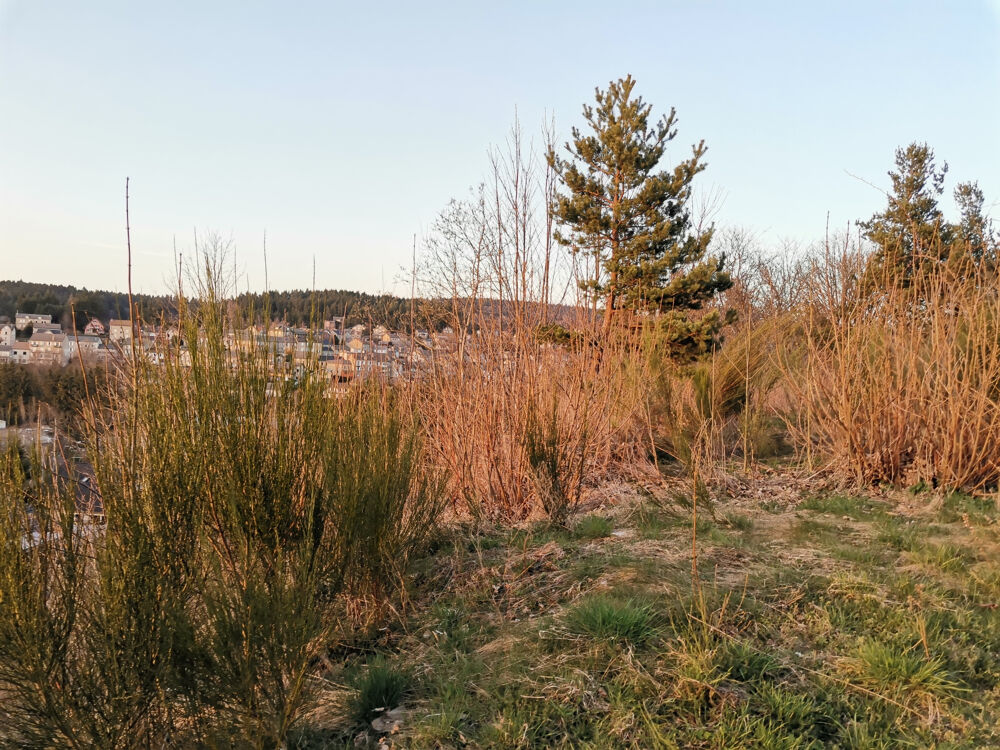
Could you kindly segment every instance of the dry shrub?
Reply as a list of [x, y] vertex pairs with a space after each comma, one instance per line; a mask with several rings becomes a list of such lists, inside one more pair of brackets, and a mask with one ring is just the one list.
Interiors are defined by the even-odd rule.
[[864, 258], [846, 249], [815, 264], [814, 285], [799, 313], [804, 332], [799, 342], [788, 346], [785, 353], [786, 384], [802, 405], [792, 423], [800, 445], [818, 447], [835, 467], [849, 469], [861, 482], [917, 483], [972, 491], [995, 488], [1000, 475], [1000, 346], [1000, 284], [994, 274], [968, 265], [922, 264], [923, 270], [904, 286], [886, 278], [877, 290], [862, 286]]
[[579, 499], [583, 485], [611, 469], [617, 460], [637, 454], [642, 432], [638, 427], [645, 402], [640, 356], [635, 341], [599, 339], [597, 314], [579, 295], [577, 259], [554, 244], [549, 206], [553, 188], [552, 171], [538, 172], [538, 164], [515, 124], [505, 150], [492, 152], [488, 179], [465, 200], [452, 202], [438, 219], [426, 243], [421, 274], [422, 296], [432, 301], [427, 326], [449, 331], [437, 337], [411, 387], [415, 408], [423, 421], [429, 457], [446, 474], [455, 509], [486, 520], [515, 521], [541, 514], [560, 521]]
[[751, 326], [742, 322], [729, 331], [724, 345], [705, 360], [693, 363], [674, 363], [660, 353], [654, 332], [649, 333], [646, 343], [649, 368], [655, 375], [651, 380], [650, 409], [654, 451], [690, 468], [696, 452], [700, 460], [720, 465], [736, 456], [743, 456], [746, 465], [758, 458], [767, 458], [781, 452], [781, 431], [776, 426], [781, 417], [774, 396], [780, 384], [781, 372], [777, 363], [777, 346], [791, 324], [788, 315], [776, 315]]
[[511, 333], [481, 330], [454, 351], [436, 351], [431, 372], [416, 385], [420, 411], [424, 420], [429, 455], [448, 476], [450, 494], [459, 509], [482, 519], [512, 521], [542, 515], [561, 521], [579, 499], [583, 484], [611, 470], [638, 439], [638, 419], [643, 401], [636, 398], [637, 377], [627, 353], [615, 347], [541, 344], [524, 328]]

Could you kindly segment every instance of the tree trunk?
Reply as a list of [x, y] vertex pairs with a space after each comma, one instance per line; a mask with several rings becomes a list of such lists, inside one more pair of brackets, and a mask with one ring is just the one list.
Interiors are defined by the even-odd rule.
[[610, 331], [611, 322], [614, 311], [614, 306], [616, 295], [617, 272], [612, 272], [610, 276], [609, 290], [606, 299], [606, 306], [603, 330], [605, 338]]

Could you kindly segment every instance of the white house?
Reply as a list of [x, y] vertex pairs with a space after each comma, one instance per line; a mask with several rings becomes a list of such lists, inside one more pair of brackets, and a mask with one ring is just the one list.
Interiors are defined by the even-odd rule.
[[27, 343], [31, 351], [30, 360], [33, 364], [44, 364], [61, 365], [66, 362], [66, 335], [62, 333], [55, 333], [47, 331], [32, 334]]
[[15, 319], [15, 326], [17, 330], [23, 330], [30, 326], [34, 327], [39, 324], [52, 324], [51, 315], [47, 315], [16, 312]]
[[130, 320], [111, 319], [109, 326], [109, 340], [112, 342], [122, 343], [131, 341], [132, 337], [132, 325]]
[[104, 351], [100, 337], [93, 335], [84, 335], [74, 336], [66, 336], [65, 343], [65, 358], [67, 361], [75, 359], [80, 356], [85, 360], [91, 360], [99, 356]]
[[16, 329], [14, 324], [6, 323], [4, 324], [0, 324], [0, 346], [12, 347], [15, 342], [16, 336]]
[[10, 362], [16, 364], [26, 364], [30, 362], [31, 350], [28, 342], [17, 342], [11, 347], [10, 356]]

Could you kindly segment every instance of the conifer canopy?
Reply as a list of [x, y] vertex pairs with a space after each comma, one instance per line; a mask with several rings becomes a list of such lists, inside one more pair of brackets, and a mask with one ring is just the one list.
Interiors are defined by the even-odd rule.
[[716, 338], [724, 320], [717, 310], [693, 320], [689, 312], [699, 310], [718, 293], [732, 286], [729, 274], [723, 271], [724, 257], [707, 256], [713, 230], [694, 226], [690, 208], [693, 180], [704, 168], [705, 142], [693, 146], [691, 156], [670, 169], [659, 168], [668, 145], [677, 135], [675, 110], [657, 120], [651, 120], [652, 107], [634, 93], [635, 81], [630, 76], [610, 83], [606, 91], [596, 90], [595, 105], [583, 105], [586, 132], [573, 128], [571, 141], [565, 145], [566, 159], [549, 150], [548, 159], [563, 189], [554, 199], [552, 209], [558, 225], [556, 240], [589, 257], [587, 290], [604, 301], [604, 324], [606, 333], [620, 309], [655, 318], [675, 345], [690, 352], [706, 351]]

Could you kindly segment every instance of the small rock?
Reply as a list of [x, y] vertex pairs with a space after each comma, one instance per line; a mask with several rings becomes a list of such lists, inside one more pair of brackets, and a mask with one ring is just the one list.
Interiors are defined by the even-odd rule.
[[395, 733], [401, 730], [402, 725], [402, 721], [406, 714], [406, 710], [400, 706], [386, 712], [372, 720], [371, 724], [373, 729], [377, 732], [382, 733]]

